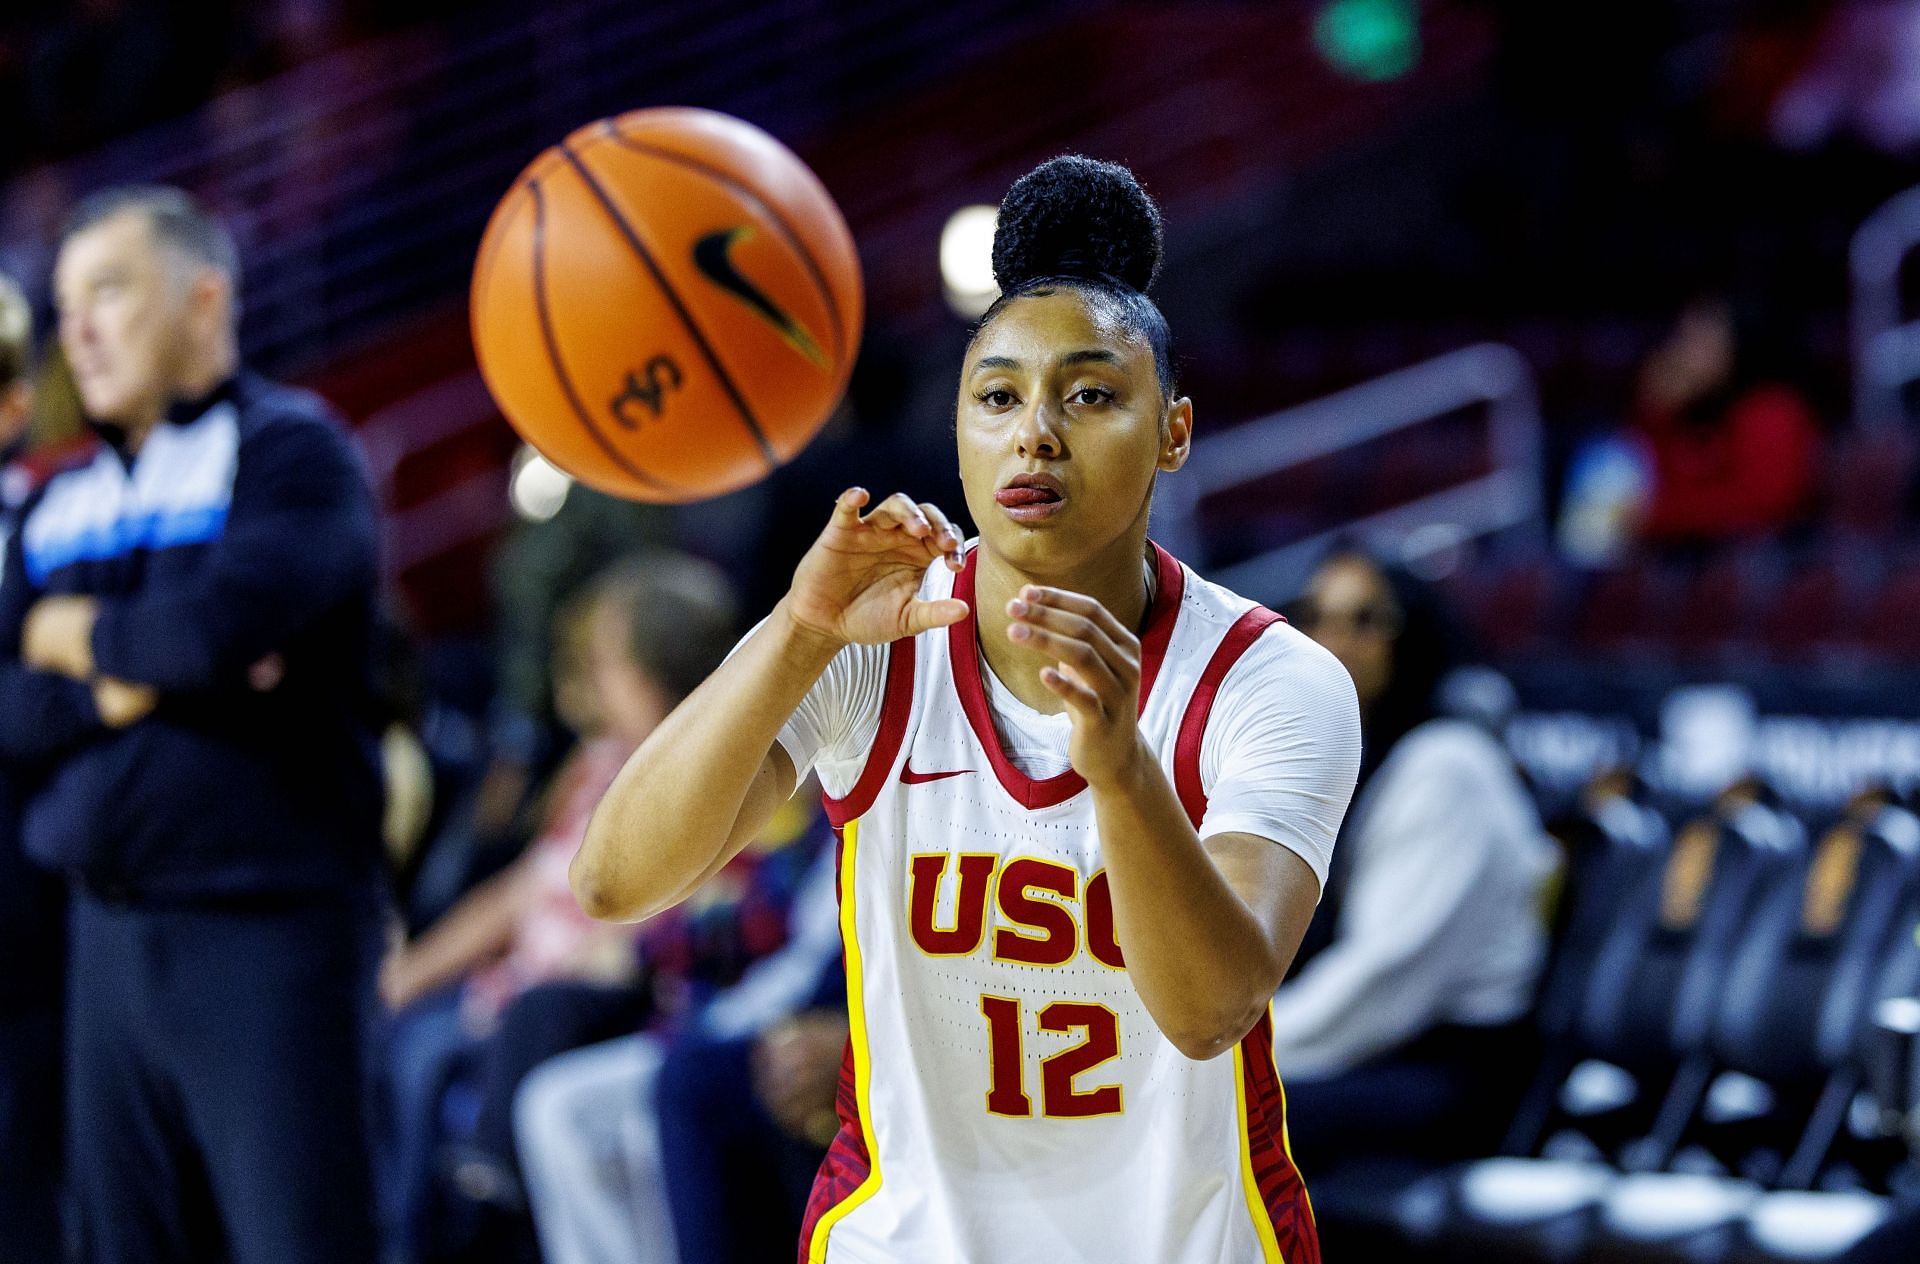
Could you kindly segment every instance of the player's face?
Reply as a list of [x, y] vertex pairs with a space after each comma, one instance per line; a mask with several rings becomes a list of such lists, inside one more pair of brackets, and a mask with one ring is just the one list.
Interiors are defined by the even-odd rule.
[[1372, 565], [1358, 557], [1337, 557], [1324, 564], [1310, 580], [1300, 622], [1304, 630], [1339, 659], [1353, 679], [1363, 711], [1385, 694], [1392, 675], [1393, 649], [1401, 618], [1390, 584]]
[[1065, 574], [1138, 531], [1142, 535], [1156, 470], [1175, 470], [1185, 462], [1192, 410], [1185, 398], [1169, 402], [1162, 395], [1150, 347], [1094, 300], [1072, 288], [1021, 298], [1007, 306], [976, 338], [963, 365], [956, 412], [959, 463], [968, 508], [986, 547], [1030, 575]]
[[131, 209], [79, 231], [63, 244], [55, 267], [55, 295], [59, 316], [59, 337], [86, 412], [92, 419], [111, 424], [141, 424], [163, 413], [184, 363], [192, 279], [185, 262], [156, 240], [146, 215]]

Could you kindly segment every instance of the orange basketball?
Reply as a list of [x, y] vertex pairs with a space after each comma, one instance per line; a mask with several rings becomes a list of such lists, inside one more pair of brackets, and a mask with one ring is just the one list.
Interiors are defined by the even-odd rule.
[[862, 329], [862, 282], [854, 243], [839, 209], [811, 171], [788, 149], [756, 127], [724, 114], [692, 108], [652, 108], [589, 124], [534, 159], [499, 203], [482, 238], [471, 287], [471, 327], [482, 375], [516, 431], [554, 464], [593, 488], [639, 500], [684, 503], [749, 485], [798, 453], [825, 421], [845, 390]]

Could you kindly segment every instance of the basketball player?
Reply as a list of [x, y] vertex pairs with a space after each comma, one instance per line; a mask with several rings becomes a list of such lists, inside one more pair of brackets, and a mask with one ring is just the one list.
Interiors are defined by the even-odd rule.
[[773, 613], [633, 757], [603, 801], [572, 871], [581, 902], [600, 917], [641, 918], [683, 899], [751, 837], [808, 770], [818, 769], [840, 835], [840, 902], [852, 1032], [839, 1102], [841, 1128], [814, 1185], [800, 1254], [814, 1264], [1104, 1260], [1162, 1264], [1316, 1263], [1320, 1256], [1310, 1206], [1288, 1150], [1266, 1009], [1311, 916], [1358, 767], [1360, 729], [1353, 686], [1331, 655], [1254, 603], [1201, 579], [1146, 539], [1151, 489], [1187, 458], [1193, 407], [1175, 392], [1167, 324], [1146, 294], [1161, 253], [1159, 212], [1124, 168], [1067, 156], [1028, 173], [1003, 200], [993, 259], [1002, 294], [977, 326], [962, 368], [955, 424], [966, 504], [980, 531], [972, 545], [935, 505], [846, 492]]

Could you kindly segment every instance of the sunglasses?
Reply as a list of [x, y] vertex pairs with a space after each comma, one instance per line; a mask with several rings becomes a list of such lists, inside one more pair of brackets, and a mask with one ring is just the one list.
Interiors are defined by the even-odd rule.
[[1292, 622], [1304, 631], [1344, 629], [1356, 634], [1389, 638], [1399, 635], [1403, 622], [1401, 613], [1395, 605], [1385, 602], [1374, 603], [1351, 609], [1323, 608], [1311, 599], [1303, 599], [1293, 611]]

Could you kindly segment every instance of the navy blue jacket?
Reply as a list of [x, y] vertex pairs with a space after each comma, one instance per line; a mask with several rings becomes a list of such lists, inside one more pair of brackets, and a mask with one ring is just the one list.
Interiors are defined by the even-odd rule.
[[[26, 795], [23, 829], [27, 852], [43, 864], [69, 870], [94, 889], [140, 901], [292, 893], [365, 884], [376, 869], [382, 795], [374, 733], [371, 643], [377, 574], [375, 514], [364, 476], [341, 428], [318, 398], [243, 373], [204, 399], [176, 406], [131, 458], [107, 441], [89, 459], [57, 474], [28, 502], [0, 573], [0, 754]], [[162, 701], [150, 716], [117, 733], [101, 725], [87, 686], [24, 668], [19, 656], [23, 620], [33, 601], [50, 594], [90, 594], [102, 603], [91, 646], [99, 673], [158, 688]], [[283, 672], [248, 671], [276, 655]]]
[[[0, 1021], [18, 1008], [44, 1010], [59, 1005], [64, 953], [64, 891], [47, 873], [28, 863], [21, 844], [19, 798], [4, 766], [0, 766]], [[0, 452], [0, 555], [5, 553], [19, 510], [30, 491], [31, 478], [25, 467], [11, 462], [12, 453]]]

